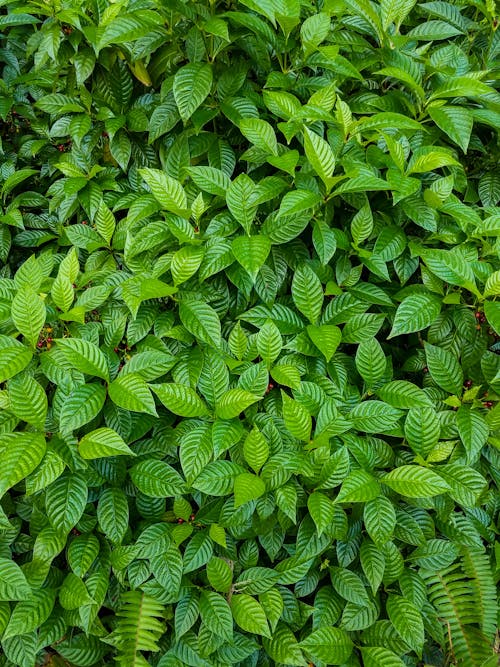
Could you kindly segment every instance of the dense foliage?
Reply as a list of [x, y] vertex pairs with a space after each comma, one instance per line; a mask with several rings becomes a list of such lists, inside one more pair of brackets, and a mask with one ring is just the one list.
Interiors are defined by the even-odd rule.
[[500, 553], [495, 547], [500, 505], [500, 177], [496, 169], [500, 152], [500, 35], [494, 0], [301, 0], [48, 0], [0, 1], [0, 113], [2, 117], [0, 251], [0, 665], [210, 667], [296, 665], [495, 667], [498, 657], [496, 590]]

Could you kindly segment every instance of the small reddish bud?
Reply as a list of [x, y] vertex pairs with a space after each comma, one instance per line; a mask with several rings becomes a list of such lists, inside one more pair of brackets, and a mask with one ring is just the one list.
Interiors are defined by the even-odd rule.
[[43, 341], [42, 343], [41, 341], [37, 343], [37, 347], [40, 348], [44, 347], [43, 346]]
[[478, 323], [476, 326], [476, 330], [480, 331], [481, 329], [481, 324]]
[[190, 515], [189, 519], [190, 521], [194, 521], [195, 519], [195, 515], [194, 513]]
[[184, 519], [180, 518], [178, 518], [177, 521], [178, 524], [180, 524], [184, 523]]
[[481, 318], [481, 314], [478, 310], [475, 314], [475, 318], [479, 320]]
[[115, 347], [114, 350], [115, 353], [118, 353], [119, 349], [120, 348]]
[[109, 134], [107, 132], [103, 131], [102, 133], [102, 137], [107, 138], [109, 137]]
[[51, 342], [54, 340], [50, 337], [48, 337], [47, 340], [47, 342]]
[[429, 371], [428, 367], [424, 367], [422, 371], [425, 374], [427, 374]]
[[472, 380], [469, 379], [464, 382], [464, 387], [468, 389], [471, 387], [473, 383]]
[[82, 223], [84, 225], [88, 225], [88, 221], [87, 220], [83, 220]]

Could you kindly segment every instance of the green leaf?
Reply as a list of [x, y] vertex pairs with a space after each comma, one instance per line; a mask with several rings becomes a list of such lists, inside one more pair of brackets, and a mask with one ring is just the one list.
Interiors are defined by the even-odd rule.
[[157, 169], [143, 168], [139, 170], [141, 176], [149, 187], [153, 195], [163, 209], [182, 216], [186, 216], [187, 206], [187, 196], [181, 184], [176, 179]]
[[20, 567], [10, 559], [0, 557], [0, 600], [6, 601], [25, 600], [30, 594], [30, 588]]
[[206, 567], [207, 577], [212, 587], [219, 592], [228, 593], [231, 587], [233, 577], [231, 568], [224, 559], [217, 557], [212, 557], [208, 562]]
[[396, 424], [401, 416], [401, 411], [377, 400], [372, 400], [359, 403], [351, 410], [349, 417], [357, 430], [364, 431], [371, 433], [383, 432], [392, 429]]
[[184, 246], [174, 254], [172, 258], [171, 269], [174, 285], [178, 285], [186, 281], [197, 272], [204, 257], [204, 250], [202, 247], [190, 246]]
[[164, 406], [174, 414], [186, 417], [195, 417], [207, 415], [208, 411], [205, 404], [193, 389], [182, 384], [168, 383], [151, 385], [151, 387]]
[[66, 610], [75, 610], [82, 606], [91, 602], [91, 599], [84, 582], [73, 573], [69, 572], [65, 578], [59, 591], [59, 602], [62, 608]]
[[173, 92], [179, 113], [184, 123], [191, 117], [196, 110], [203, 102], [209, 94], [212, 86], [212, 69], [209, 64], [195, 63], [191, 63], [181, 68], [176, 72], [173, 83]]
[[479, 295], [475, 282], [474, 274], [470, 264], [461, 253], [447, 250], [425, 250], [422, 254], [423, 259], [430, 270], [437, 276], [446, 282], [463, 287], [475, 294]]
[[32, 358], [32, 352], [18, 341], [11, 337], [0, 334], [0, 382], [3, 382], [20, 372], [27, 366]]
[[295, 366], [286, 364], [280, 364], [271, 368], [270, 372], [272, 379], [280, 385], [292, 388], [293, 389], [299, 389], [301, 382], [301, 378], [299, 370]]
[[396, 408], [407, 409], [421, 407], [427, 407], [432, 404], [426, 393], [421, 389], [410, 382], [403, 380], [394, 380], [383, 385], [377, 389], [376, 393], [383, 401]]
[[328, 664], [340, 665], [346, 662], [351, 654], [353, 649], [353, 644], [347, 632], [341, 628], [324, 626], [317, 629], [300, 642], [299, 646], [314, 660], [324, 662]]
[[234, 485], [234, 481], [237, 476], [246, 471], [242, 467], [230, 461], [220, 460], [207, 464], [200, 474], [192, 484], [195, 489], [212, 496], [224, 496], [232, 493]]
[[234, 507], [236, 508], [250, 501], [258, 498], [266, 492], [266, 486], [262, 479], [257, 476], [250, 473], [240, 473], [234, 480]]
[[283, 346], [283, 340], [280, 332], [275, 323], [271, 320], [267, 320], [258, 332], [256, 342], [257, 350], [262, 359], [269, 368], [277, 358], [278, 358]]
[[392, 328], [388, 338], [423, 330], [432, 324], [439, 314], [441, 309], [441, 301], [436, 295], [420, 293], [407, 296], [398, 307]]
[[361, 650], [365, 667], [403, 667], [405, 664], [394, 652], [389, 649], [381, 647], [362, 647]]
[[428, 110], [432, 119], [441, 130], [456, 144], [466, 153], [469, 143], [473, 125], [473, 116], [470, 110], [464, 107], [444, 105], [446, 106], [430, 106]]
[[64, 401], [59, 417], [59, 424], [61, 432], [66, 433], [76, 430], [89, 422], [97, 416], [103, 407], [106, 397], [106, 389], [103, 385], [96, 383], [88, 383], [90, 384], [77, 385], [69, 394]]
[[220, 348], [221, 342], [221, 324], [216, 312], [207, 304], [201, 301], [181, 301], [179, 308], [179, 316], [184, 327], [200, 341], [212, 347]]
[[321, 179], [327, 188], [328, 191], [333, 180], [332, 177], [336, 162], [333, 151], [327, 141], [307, 128], [304, 128], [304, 147], [306, 156], [311, 166]]
[[405, 465], [394, 469], [382, 477], [382, 482], [401, 495], [411, 498], [428, 497], [439, 495], [446, 492], [449, 488], [445, 481], [431, 470], [417, 465]]
[[12, 302], [11, 317], [18, 331], [34, 346], [38, 339], [41, 330], [45, 322], [46, 316], [46, 308], [44, 303], [40, 296], [29, 286], [24, 286], [19, 289]]
[[258, 428], [255, 425], [252, 430], [248, 434], [243, 445], [243, 452], [245, 460], [257, 474], [269, 457], [269, 446], [266, 439]]
[[497, 335], [500, 335], [500, 303], [491, 301], [485, 301], [484, 306], [484, 311], [488, 322], [495, 331]]
[[427, 364], [431, 377], [441, 388], [450, 393], [459, 394], [461, 391], [464, 379], [463, 372], [455, 356], [448, 351], [440, 347], [426, 343], [424, 344]]
[[245, 631], [270, 638], [271, 635], [264, 610], [257, 600], [249, 595], [243, 594], [232, 595], [230, 604], [232, 613], [237, 625]]
[[298, 267], [294, 274], [292, 284], [292, 295], [295, 305], [302, 314], [308, 319], [311, 324], [316, 324], [321, 314], [324, 297], [323, 288], [321, 282], [315, 272], [307, 264], [303, 264]]
[[409, 646], [420, 656], [422, 652], [425, 639], [424, 625], [421, 613], [411, 602], [400, 596], [396, 595], [389, 595], [387, 602], [387, 611], [389, 618], [399, 634], [404, 641]]
[[282, 389], [281, 394], [283, 405], [283, 416], [286, 428], [293, 436], [303, 441], [309, 441], [312, 427], [312, 420], [310, 415], [306, 408], [299, 402], [291, 398]]
[[230, 179], [222, 170], [206, 166], [197, 166], [188, 168], [188, 172], [195, 184], [202, 190], [210, 194], [225, 197], [226, 192], [230, 185]]
[[372, 542], [365, 540], [361, 546], [360, 555], [361, 567], [371, 587], [374, 596], [382, 582], [385, 569], [385, 558], [383, 552]]
[[331, 500], [323, 493], [315, 491], [308, 497], [307, 506], [310, 514], [317, 528], [318, 536], [321, 536], [333, 520], [334, 514], [334, 506]]
[[208, 591], [203, 591], [200, 597], [199, 610], [203, 622], [210, 631], [227, 641], [231, 641], [233, 637], [233, 620], [231, 610], [226, 600], [220, 595], [214, 592]]
[[88, 493], [88, 489], [82, 474], [68, 474], [61, 477], [48, 487], [47, 492], [46, 512], [51, 524], [56, 530], [68, 533], [78, 522], [82, 516], [87, 503]]
[[87, 340], [76, 338], [64, 338], [62, 339], [57, 339], [57, 345], [62, 351], [69, 365], [85, 374], [98, 377], [109, 381], [109, 369], [106, 357], [97, 345]]
[[477, 471], [467, 466], [456, 463], [439, 466], [435, 470], [449, 486], [448, 494], [458, 503], [465, 507], [475, 507], [480, 497], [487, 485], [486, 479]]
[[300, 190], [294, 190], [285, 194], [281, 201], [278, 214], [279, 217], [283, 217], [301, 213], [315, 206], [320, 201], [320, 197], [317, 193], [302, 189]]
[[396, 523], [396, 515], [394, 507], [390, 500], [382, 495], [367, 502], [364, 508], [364, 521], [367, 532], [374, 542], [379, 545], [385, 544], [392, 536]]
[[240, 121], [239, 128], [243, 135], [252, 143], [260, 149], [267, 153], [274, 155], [278, 155], [278, 148], [276, 136], [273, 128], [268, 122], [258, 118], [244, 118]]
[[111, 487], [105, 489], [100, 496], [97, 508], [97, 518], [101, 529], [110, 541], [114, 544], [120, 544], [127, 531], [129, 522], [129, 508], [126, 495], [120, 488], [115, 488]]
[[308, 17], [301, 25], [300, 34], [303, 48], [306, 53], [306, 55], [310, 53], [327, 37], [330, 31], [330, 17], [325, 13], [322, 12]]
[[327, 265], [335, 253], [337, 248], [337, 238], [334, 230], [323, 221], [319, 220], [314, 226], [312, 235], [314, 248], [322, 264]]
[[441, 427], [439, 418], [434, 408], [430, 407], [415, 407], [410, 409], [406, 418], [404, 429], [406, 438], [410, 446], [415, 453], [423, 457], [427, 457], [439, 441]]
[[74, 573], [79, 577], [83, 577], [87, 572], [92, 564], [95, 560], [99, 552], [100, 545], [96, 536], [92, 534], [85, 534], [77, 537], [69, 543], [67, 555], [69, 564]]
[[242, 389], [237, 388], [226, 391], [220, 398], [216, 406], [216, 413], [219, 418], [224, 419], [231, 419], [236, 417], [254, 403], [260, 400], [261, 397]]
[[125, 410], [144, 413], [157, 416], [155, 403], [149, 387], [145, 380], [138, 373], [129, 373], [120, 376], [109, 385], [108, 390], [109, 396], [116, 405]]
[[415, 4], [417, 0], [406, 0], [402, 2], [399, 0], [381, 0], [380, 6], [381, 12], [382, 26], [384, 31], [387, 31], [387, 29], [391, 23], [396, 23], [397, 27], [399, 26], [409, 13]]
[[279, 623], [272, 634], [272, 638], [268, 639], [264, 635], [263, 644], [266, 652], [276, 663], [281, 664], [292, 665], [300, 667], [305, 667], [307, 662], [294, 634], [290, 628], [285, 623]]
[[380, 492], [380, 487], [377, 480], [364, 470], [355, 470], [346, 477], [342, 484], [341, 490], [335, 500], [336, 503], [357, 502], [367, 502], [377, 497]]
[[3, 642], [11, 637], [28, 633], [36, 629], [48, 619], [54, 606], [56, 597], [56, 591], [48, 588], [33, 590], [27, 598], [17, 603], [13, 611], [8, 624], [3, 634]]
[[237, 222], [241, 224], [248, 236], [250, 237], [251, 227], [257, 211], [257, 205], [256, 201], [257, 197], [256, 186], [252, 179], [245, 174], [240, 174], [236, 179], [232, 181], [226, 192], [226, 202], [229, 210]]
[[112, 429], [104, 427], [85, 434], [79, 443], [79, 452], [83, 459], [95, 459], [105, 457], [121, 455], [128, 455], [135, 456], [134, 452], [129, 448], [119, 434]]
[[38, 433], [20, 432], [15, 433], [6, 433], [0, 434], [0, 459], [2, 463], [0, 475], [0, 498], [4, 495], [6, 491], [22, 480], [35, 469], [42, 459], [46, 450], [46, 444], [44, 436]]
[[164, 461], [148, 459], [140, 462], [133, 466], [130, 471], [130, 476], [134, 484], [141, 492], [150, 497], [155, 498], [173, 497], [183, 493], [185, 488], [185, 484], [182, 478], [177, 471]]
[[335, 353], [342, 339], [342, 334], [340, 329], [333, 325], [315, 325], [311, 324], [307, 326], [307, 332], [310, 338], [315, 345], [325, 357], [326, 361], [329, 362]]
[[481, 414], [469, 408], [469, 406], [461, 405], [456, 414], [457, 427], [459, 435], [466, 452], [467, 458], [467, 462], [471, 463], [477, 460], [482, 449], [486, 444], [489, 434], [489, 428], [488, 424]]
[[348, 601], [361, 606], [367, 606], [369, 603], [368, 593], [362, 581], [361, 577], [354, 572], [346, 568], [342, 568], [335, 566], [330, 568], [330, 574], [333, 586], [339, 595]]
[[260, 234], [259, 236], [239, 236], [233, 239], [232, 244], [232, 252], [237, 261], [251, 276], [254, 281], [260, 269], [265, 262], [271, 249], [271, 242], [269, 238]]
[[359, 373], [368, 386], [372, 387], [383, 378], [386, 367], [386, 359], [384, 353], [380, 344], [375, 337], [371, 337], [361, 342], [358, 347], [355, 359], [357, 369]]
[[95, 217], [95, 221], [96, 229], [106, 242], [109, 245], [116, 226], [115, 218], [110, 210], [103, 201], [101, 203]]
[[29, 374], [26, 373], [18, 375], [10, 380], [8, 384], [9, 402], [9, 408], [17, 417], [43, 431], [48, 408], [48, 402], [46, 393], [40, 384], [33, 379]]

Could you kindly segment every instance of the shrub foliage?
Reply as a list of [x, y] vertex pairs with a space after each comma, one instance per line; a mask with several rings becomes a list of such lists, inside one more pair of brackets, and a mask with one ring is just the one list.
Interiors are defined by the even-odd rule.
[[210, 667], [290, 665], [392, 667], [454, 664], [473, 667], [495, 666], [497, 553], [494, 547], [499, 508], [500, 458], [500, 262], [499, 91], [500, 33], [494, 0], [306, 0], [117, 0], [1, 0], [0, 113], [2, 118], [0, 240], [0, 665]]

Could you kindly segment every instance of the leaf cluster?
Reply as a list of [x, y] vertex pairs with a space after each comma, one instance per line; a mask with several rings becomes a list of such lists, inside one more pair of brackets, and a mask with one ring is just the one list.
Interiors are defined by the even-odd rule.
[[500, 502], [500, 143], [500, 30], [493, 0], [117, 0], [0, 0], [0, 667], [119, 665], [123, 667], [327, 667], [495, 666], [498, 657], [496, 585], [500, 563], [497, 539]]

